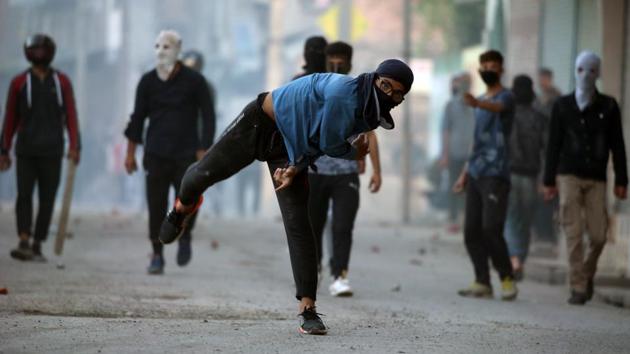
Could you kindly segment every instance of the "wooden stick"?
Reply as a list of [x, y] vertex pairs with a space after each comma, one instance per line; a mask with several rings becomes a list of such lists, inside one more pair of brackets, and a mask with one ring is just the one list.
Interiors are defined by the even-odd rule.
[[60, 213], [57, 233], [55, 242], [54, 251], [57, 256], [62, 255], [64, 242], [67, 235], [67, 226], [69, 218], [71, 203], [72, 199], [74, 179], [76, 170], [76, 164], [72, 159], [68, 159], [66, 179], [64, 190], [61, 213]]

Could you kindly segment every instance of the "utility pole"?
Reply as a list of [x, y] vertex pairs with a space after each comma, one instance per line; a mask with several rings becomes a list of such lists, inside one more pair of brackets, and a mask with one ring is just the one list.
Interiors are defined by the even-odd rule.
[[347, 42], [351, 42], [352, 20], [352, 0], [342, 0], [340, 4], [339, 25], [339, 40]]
[[[283, 23], [284, 25], [284, 11], [286, 8], [286, 0], [269, 0], [269, 6], [268, 29], [268, 36], [266, 58], [266, 87], [268, 92], [282, 85], [283, 81], [283, 68], [282, 51], [284, 32]], [[278, 209], [275, 205], [274, 189], [272, 183], [262, 183], [261, 188], [261, 202], [259, 215], [265, 217], [272, 217], [277, 214]], [[266, 164], [260, 164], [262, 171], [261, 176], [269, 175]]]
[[[411, 120], [411, 104], [412, 100], [408, 99], [402, 106], [403, 119], [402, 130], [402, 154], [401, 158], [402, 164], [402, 188], [401, 192], [402, 212], [402, 222], [407, 225], [410, 221], [411, 183], [411, 155], [412, 143]], [[411, 41], [410, 37], [411, 29], [411, 0], [404, 0], [403, 13], [403, 51], [402, 55], [405, 62], [409, 64], [411, 53]]]

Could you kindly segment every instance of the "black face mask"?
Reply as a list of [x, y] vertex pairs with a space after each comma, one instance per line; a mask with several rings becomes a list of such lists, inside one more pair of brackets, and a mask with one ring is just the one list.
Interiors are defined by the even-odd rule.
[[401, 103], [402, 102], [396, 102], [392, 97], [388, 95], [379, 88], [377, 86], [376, 90], [378, 99], [379, 107], [381, 112], [388, 112], [395, 107]]
[[51, 63], [51, 59], [47, 58], [43, 58], [35, 57], [37, 58], [32, 58], [31, 62], [33, 65], [45, 68], [49, 67], [50, 63]]
[[485, 84], [491, 86], [496, 84], [499, 80], [499, 75], [497, 72], [489, 70], [480, 70], [479, 72], [481, 77]]

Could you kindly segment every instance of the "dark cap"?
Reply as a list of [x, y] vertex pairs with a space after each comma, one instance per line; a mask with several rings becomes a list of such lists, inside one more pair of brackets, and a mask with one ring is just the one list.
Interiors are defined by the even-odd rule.
[[386, 77], [395, 80], [399, 82], [403, 85], [405, 89], [405, 93], [409, 92], [411, 88], [414, 78], [412, 70], [410, 69], [408, 65], [401, 61], [396, 59], [389, 59], [384, 61], [377, 67], [376, 72], [379, 76]]

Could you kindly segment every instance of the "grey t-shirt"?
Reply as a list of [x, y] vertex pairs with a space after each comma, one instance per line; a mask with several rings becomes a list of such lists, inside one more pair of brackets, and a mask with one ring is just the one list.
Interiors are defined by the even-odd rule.
[[470, 154], [473, 142], [475, 121], [474, 114], [474, 110], [464, 102], [462, 96], [455, 96], [449, 100], [445, 108], [442, 123], [442, 132], [449, 132], [449, 143], [448, 147], [449, 153], [449, 157], [453, 159], [467, 159]]

